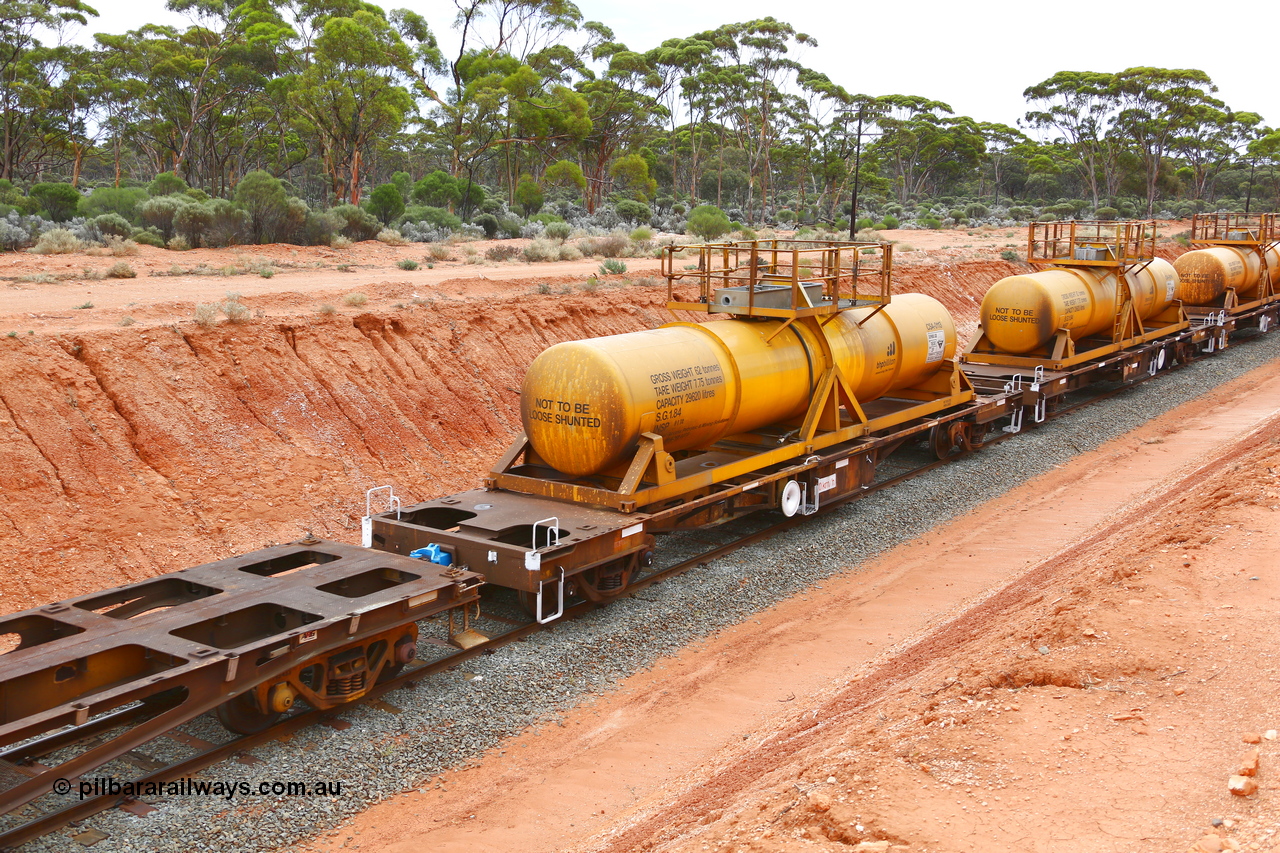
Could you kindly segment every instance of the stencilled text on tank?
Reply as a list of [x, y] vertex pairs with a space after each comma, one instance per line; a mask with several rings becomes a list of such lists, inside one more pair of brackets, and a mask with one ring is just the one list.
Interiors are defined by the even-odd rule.
[[661, 432], [670, 430], [684, 423], [684, 405], [716, 398], [718, 386], [725, 384], [721, 366], [717, 361], [703, 365], [694, 365], [651, 374], [650, 379], [656, 398], [656, 418], [655, 429]]
[[534, 411], [527, 413], [530, 420], [565, 426], [592, 428], [599, 428], [602, 424], [601, 419], [592, 413], [591, 403], [560, 400], [552, 398], [534, 398]]
[[1006, 306], [998, 306], [994, 308], [993, 314], [990, 319], [995, 322], [1020, 323], [1032, 323], [1036, 322], [1036, 315], [1034, 309], [1013, 308]]

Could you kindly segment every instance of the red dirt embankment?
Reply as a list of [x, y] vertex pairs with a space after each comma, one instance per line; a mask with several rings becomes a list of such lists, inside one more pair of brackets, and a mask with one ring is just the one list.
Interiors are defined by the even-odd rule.
[[323, 536], [351, 540], [364, 511], [363, 490], [387, 482], [412, 499], [471, 487], [519, 429], [518, 392], [527, 365], [543, 348], [560, 341], [647, 328], [671, 318], [662, 308], [665, 288], [630, 288], [623, 300], [586, 295], [517, 297], [490, 311], [480, 302], [451, 302], [392, 314], [254, 321], [203, 328], [193, 324], [0, 339], [0, 531], [8, 570], [0, 581], [0, 611], [11, 611], [298, 537], [308, 528]]

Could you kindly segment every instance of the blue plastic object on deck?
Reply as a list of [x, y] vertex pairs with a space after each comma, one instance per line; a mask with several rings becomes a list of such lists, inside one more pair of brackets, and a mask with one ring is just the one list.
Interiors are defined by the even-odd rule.
[[431, 543], [424, 547], [412, 551], [408, 554], [412, 558], [424, 560], [443, 566], [451, 566], [453, 562], [453, 555], [447, 552], [437, 543]]

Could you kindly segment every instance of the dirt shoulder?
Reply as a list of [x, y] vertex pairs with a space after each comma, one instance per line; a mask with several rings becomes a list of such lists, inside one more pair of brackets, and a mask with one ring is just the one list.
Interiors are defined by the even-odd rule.
[[1279, 726], [1280, 684], [1273, 646], [1280, 582], [1271, 556], [1280, 544], [1280, 365], [1270, 365], [1036, 480], [926, 536], [678, 655], [554, 725], [526, 734], [472, 768], [440, 777], [429, 791], [397, 798], [367, 812], [325, 849], [359, 844], [361, 850], [850, 850], [1181, 851], [1211, 830], [1233, 843], [1265, 850], [1275, 841], [1278, 742], [1263, 739], [1259, 795], [1232, 798], [1226, 784], [1248, 747], [1241, 736]]

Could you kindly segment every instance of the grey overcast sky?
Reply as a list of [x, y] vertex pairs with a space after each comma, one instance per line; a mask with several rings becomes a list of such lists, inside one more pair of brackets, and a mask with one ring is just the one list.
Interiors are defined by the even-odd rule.
[[[617, 39], [637, 51], [647, 50], [668, 38], [685, 36], [724, 24], [772, 15], [815, 37], [819, 46], [804, 49], [794, 57], [851, 91], [872, 95], [915, 94], [946, 102], [957, 112], [979, 120], [1012, 124], [1027, 111], [1022, 90], [1062, 70], [1118, 71], [1128, 67], [1200, 68], [1212, 77], [1229, 108], [1257, 112], [1273, 127], [1280, 122], [1280, 94], [1274, 86], [1274, 52], [1267, 32], [1280, 18], [1274, 11], [1250, 23], [1245, 15], [1179, 0], [1153, 5], [1131, 2], [1072, 4], [1008, 0], [834, 3], [811, 0], [790, 4], [767, 0], [703, 0], [576, 0], [586, 20], [599, 20], [614, 29]], [[184, 19], [164, 10], [162, 0], [87, 0], [102, 14], [91, 22], [87, 32], [122, 32], [149, 23], [182, 23]], [[379, 0], [386, 8], [407, 7], [425, 16], [446, 50], [455, 43], [452, 29], [455, 7], [449, 0]]]

